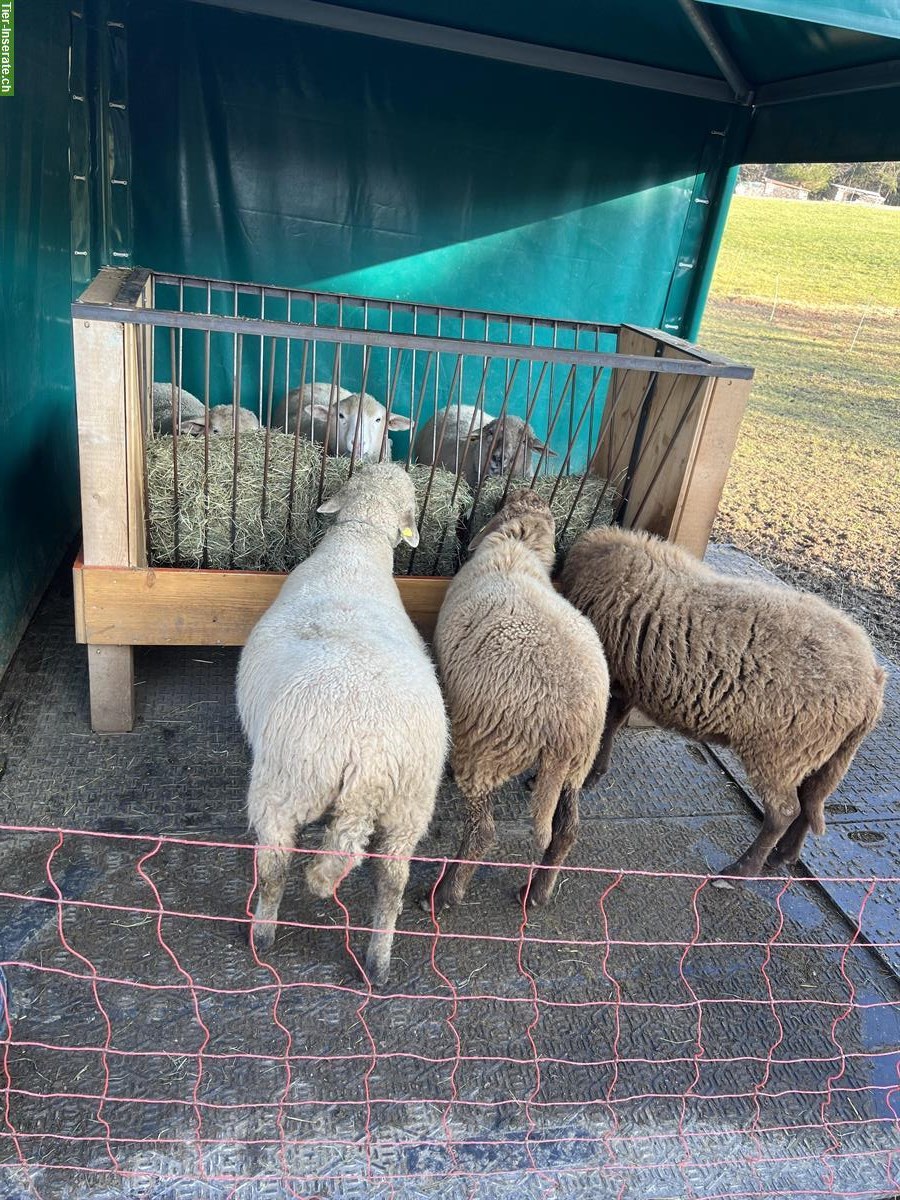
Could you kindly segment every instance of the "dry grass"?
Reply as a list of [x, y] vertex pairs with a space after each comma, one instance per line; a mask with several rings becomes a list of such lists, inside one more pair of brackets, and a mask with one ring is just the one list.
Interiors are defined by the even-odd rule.
[[[789, 583], [820, 593], [859, 620], [886, 654], [900, 661], [900, 370], [900, 311], [778, 305], [771, 321], [772, 302], [712, 299], [704, 322], [703, 339], [716, 349], [757, 365], [756, 379], [713, 533], [716, 540], [733, 542], [758, 558]], [[855, 349], [849, 348], [859, 329]]]
[[[233, 438], [210, 438], [208, 469], [203, 438], [179, 438], [177, 444], [177, 498], [172, 437], [152, 438], [147, 453], [150, 552], [152, 564], [287, 571], [308, 556], [328, 525], [315, 512], [320, 497], [329, 498], [346, 480], [350, 459], [327, 456], [323, 481], [321, 448], [291, 435], [272, 432], [267, 446], [263, 432], [239, 437], [236, 462]], [[459, 560], [458, 519], [472, 501], [468, 488], [447, 471], [414, 466], [410, 472], [416, 489], [419, 514], [420, 544], [413, 561], [414, 572], [422, 574], [453, 574]], [[409, 567], [411, 550], [403, 543], [395, 553], [395, 570], [402, 574]]]
[[[509, 490], [530, 486], [549, 503], [556, 523], [557, 553], [564, 554], [579, 535], [592, 526], [611, 524], [619, 498], [613, 487], [600, 477], [591, 475], [556, 476], [549, 474], [537, 478], [532, 485], [530, 479], [513, 480]], [[499, 509], [507, 484], [505, 478], [489, 478], [482, 484], [472, 521], [473, 533], [481, 528]]]

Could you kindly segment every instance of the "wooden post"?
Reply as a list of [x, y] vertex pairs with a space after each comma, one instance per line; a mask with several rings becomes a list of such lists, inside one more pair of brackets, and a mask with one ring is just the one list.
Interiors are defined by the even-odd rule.
[[731, 461], [739, 430], [752, 385], [752, 380], [717, 378], [705, 399], [690, 456], [668, 535], [669, 539], [702, 559], [705, 553]]
[[[122, 323], [91, 321], [74, 316], [73, 324], [84, 556], [87, 565], [131, 566], [134, 554], [129, 535], [128, 445], [126, 439], [126, 374], [125, 329]], [[134, 719], [133, 654], [131, 646], [88, 646], [88, 658], [92, 728], [98, 732], [124, 732], [132, 730]], [[126, 273], [109, 268], [101, 272], [80, 298], [85, 302], [113, 303]]]

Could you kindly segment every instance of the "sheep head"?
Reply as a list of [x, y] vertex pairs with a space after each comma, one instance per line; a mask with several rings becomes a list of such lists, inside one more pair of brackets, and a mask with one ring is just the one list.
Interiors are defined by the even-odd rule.
[[415, 490], [411, 479], [402, 467], [388, 463], [365, 465], [349, 479], [338, 492], [320, 505], [317, 510], [320, 514], [342, 514], [344, 521], [362, 523], [383, 530], [393, 547], [402, 540], [414, 548], [420, 541], [417, 527]]
[[476, 466], [476, 475], [478, 479], [506, 474], [514, 476], [525, 476], [530, 472], [532, 456], [535, 452], [555, 457], [555, 452], [538, 439], [529, 424], [517, 417], [506, 415], [490, 421], [469, 434], [469, 442], [475, 442], [478, 459]]
[[532, 489], [520, 489], [510, 494], [505, 505], [475, 536], [470, 543], [470, 552], [476, 550], [488, 536], [500, 533], [505, 539], [522, 542], [537, 555], [549, 572], [552, 568], [555, 560], [555, 521], [549, 505]]

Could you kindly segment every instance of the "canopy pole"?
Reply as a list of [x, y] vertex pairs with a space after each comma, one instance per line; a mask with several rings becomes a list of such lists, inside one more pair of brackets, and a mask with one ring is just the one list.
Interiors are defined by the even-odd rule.
[[750, 106], [753, 102], [753, 91], [728, 48], [707, 17], [698, 7], [694, 0], [678, 0], [679, 4], [695, 31], [701, 39], [731, 88], [738, 103]]

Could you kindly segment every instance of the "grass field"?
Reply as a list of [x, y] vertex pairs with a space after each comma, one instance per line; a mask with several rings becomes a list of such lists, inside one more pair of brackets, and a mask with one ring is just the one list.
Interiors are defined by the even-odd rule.
[[900, 660], [900, 210], [736, 197], [734, 201], [700, 338], [701, 343], [756, 366], [756, 380], [714, 532], [718, 540], [732, 541], [764, 561], [785, 580], [818, 591], [857, 617], [887, 654]]

